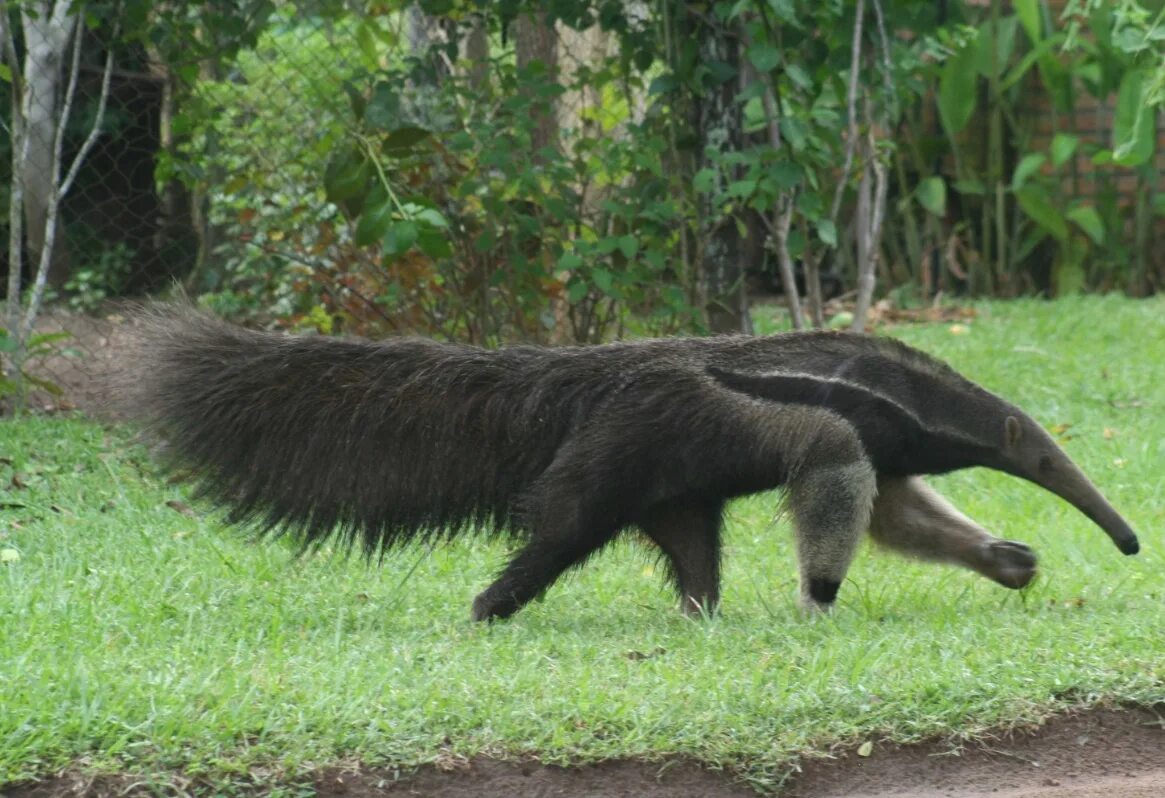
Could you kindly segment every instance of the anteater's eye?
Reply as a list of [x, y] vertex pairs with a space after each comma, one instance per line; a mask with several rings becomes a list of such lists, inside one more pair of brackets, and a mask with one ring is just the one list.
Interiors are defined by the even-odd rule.
[[1038, 467], [1041, 472], [1050, 472], [1053, 468], [1052, 458], [1047, 455], [1043, 455], [1039, 458]]

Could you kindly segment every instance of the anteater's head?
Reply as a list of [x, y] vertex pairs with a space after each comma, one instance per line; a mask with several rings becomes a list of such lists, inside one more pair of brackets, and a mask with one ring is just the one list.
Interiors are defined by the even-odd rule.
[[995, 465], [1000, 469], [1029, 480], [1069, 502], [1101, 527], [1124, 554], [1136, 554], [1139, 550], [1139, 542], [1133, 530], [1047, 432], [1031, 418], [1017, 411], [1006, 417], [1000, 434], [1002, 438], [1001, 461]]

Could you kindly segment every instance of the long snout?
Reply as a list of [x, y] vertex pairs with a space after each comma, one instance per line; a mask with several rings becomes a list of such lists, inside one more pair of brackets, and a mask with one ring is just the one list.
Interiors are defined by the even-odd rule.
[[1112, 506], [1082, 471], [1067, 455], [1060, 452], [1058, 457], [1053, 458], [1050, 469], [1027, 478], [1073, 505], [1106, 532], [1123, 554], [1130, 555], [1138, 553], [1140, 547], [1137, 535], [1125, 520]]

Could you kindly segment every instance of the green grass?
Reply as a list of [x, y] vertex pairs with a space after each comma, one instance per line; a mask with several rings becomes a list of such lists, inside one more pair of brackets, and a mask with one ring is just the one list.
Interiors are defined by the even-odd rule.
[[400, 550], [379, 566], [324, 553], [296, 561], [285, 544], [256, 545], [210, 518], [192, 518], [167, 505], [185, 495], [159, 477], [125, 433], [79, 420], [35, 418], [1, 424], [0, 549], [19, 552], [19, 560], [0, 564], [0, 785], [80, 763], [82, 769], [159, 775], [176, 769], [223, 785], [292, 779], [313, 767], [350, 759], [407, 765], [457, 756], [536, 754], [548, 762], [683, 755], [735, 770], [761, 786], [778, 781], [798, 754], [856, 741], [971, 735], [989, 726], [1039, 720], [1062, 708], [1101, 702], [1156, 702], [1165, 698], [1165, 556], [1159, 531], [1165, 526], [1165, 302], [1093, 299], [985, 304], [963, 335], [945, 325], [898, 327], [892, 333], [941, 357], [1050, 425], [1068, 424], [1066, 448], [1142, 534], [1143, 554], [1123, 558], [1099, 529], [1055, 497], [1016, 479], [982, 470], [934, 480], [956, 504], [996, 533], [1031, 543], [1042, 556], [1042, 576], [1022, 595], [965, 572], [902, 560], [862, 549], [832, 617], [806, 622], [795, 611], [795, 566], [789, 533], [770, 494], [741, 500], [729, 509], [723, 614], [708, 623], [681, 618], [645, 547], [621, 542], [509, 622], [482, 627], [468, 622], [469, 603], [504, 560], [504, 545], [476, 538], [434, 551]]

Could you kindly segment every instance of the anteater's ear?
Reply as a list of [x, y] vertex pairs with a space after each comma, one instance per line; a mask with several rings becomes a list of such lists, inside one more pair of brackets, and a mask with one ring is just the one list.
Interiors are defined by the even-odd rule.
[[1018, 419], [1013, 416], [1007, 416], [1005, 423], [1005, 443], [1007, 448], [1013, 448], [1020, 440], [1022, 436], [1022, 428]]

